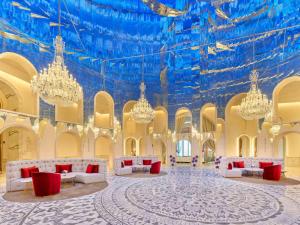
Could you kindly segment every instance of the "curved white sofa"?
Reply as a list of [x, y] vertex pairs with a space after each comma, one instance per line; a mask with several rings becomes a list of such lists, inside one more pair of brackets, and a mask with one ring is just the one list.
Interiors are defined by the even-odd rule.
[[[227, 177], [241, 177], [246, 167], [247, 168], [259, 168], [259, 162], [273, 162], [274, 165], [281, 165], [283, 169], [284, 167], [284, 162], [282, 158], [271, 158], [265, 157], [261, 158], [255, 157], [222, 157], [220, 161], [220, 172], [222, 176]], [[227, 169], [229, 163], [233, 163], [235, 161], [244, 161], [245, 168], [235, 168], [231, 169], [233, 170], [229, 170]]]
[[124, 157], [115, 158], [114, 163], [114, 171], [116, 175], [123, 175], [130, 174], [134, 171], [133, 170], [131, 166], [126, 166], [122, 167], [121, 164], [124, 160], [131, 160], [133, 161], [133, 165], [141, 165], [143, 162], [143, 160], [152, 160], [152, 164], [154, 162], [160, 161], [158, 160], [158, 156], [122, 156]]
[[[106, 181], [107, 169], [107, 161], [99, 159], [54, 159], [52, 160], [34, 160], [14, 161], [8, 162], [6, 166], [6, 191], [16, 191], [30, 189], [32, 188], [32, 181], [31, 177], [29, 178], [21, 178], [21, 168], [31, 167], [34, 166], [38, 167], [40, 172], [56, 172], [55, 164], [72, 164], [72, 171], [71, 173], [75, 174], [75, 182], [88, 183], [101, 182]], [[99, 164], [99, 173], [86, 173], [86, 169], [88, 164]]]

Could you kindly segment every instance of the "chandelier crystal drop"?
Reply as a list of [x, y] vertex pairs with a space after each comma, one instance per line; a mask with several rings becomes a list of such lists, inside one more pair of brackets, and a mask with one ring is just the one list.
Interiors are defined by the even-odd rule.
[[149, 103], [145, 97], [145, 92], [146, 86], [143, 81], [140, 86], [141, 95], [137, 103], [136, 103], [131, 111], [131, 115], [134, 120], [136, 123], [147, 124], [151, 122], [153, 120], [154, 116], [154, 111]]
[[83, 95], [82, 88], [73, 76], [69, 72], [67, 68], [64, 63], [63, 53], [64, 49], [64, 43], [61, 36], [57, 35], [54, 44], [55, 48], [55, 56], [52, 64], [49, 64], [48, 67], [43, 69], [38, 76], [34, 76], [31, 82], [31, 85], [34, 92], [39, 94], [40, 97], [47, 103], [51, 105], [70, 106], [82, 99]]
[[257, 80], [258, 82], [258, 72], [255, 70], [253, 70], [250, 75], [251, 86], [250, 89], [245, 98], [243, 98], [241, 104], [240, 103], [239, 113], [242, 118], [246, 120], [255, 120], [259, 119], [264, 118], [267, 113], [271, 110], [272, 106], [272, 102], [268, 100], [267, 96], [261, 92], [261, 91], [258, 87]]

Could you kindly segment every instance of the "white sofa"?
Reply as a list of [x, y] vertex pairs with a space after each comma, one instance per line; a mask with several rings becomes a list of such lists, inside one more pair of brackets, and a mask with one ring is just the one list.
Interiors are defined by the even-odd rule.
[[[131, 166], [126, 166], [122, 167], [122, 162], [125, 160], [131, 160], [133, 161], [133, 165], [141, 165], [143, 164], [143, 160], [151, 160], [152, 162], [153, 163], [159, 161], [158, 158], [158, 156], [122, 156], [124, 157], [115, 158], [114, 163], [114, 171], [116, 175], [122, 175], [131, 174], [133, 171], [133, 167]], [[151, 167], [150, 165], [149, 168]]]
[[[284, 168], [284, 163], [283, 159], [279, 158], [271, 158], [263, 157], [265, 158], [247, 157], [222, 157], [220, 161], [220, 165], [219, 170], [220, 168], [220, 174], [225, 177], [241, 177], [241, 176], [245, 171], [245, 169], [250, 168], [259, 168], [259, 162], [273, 162], [274, 165], [278, 165], [278, 164], [282, 165], [282, 168]], [[244, 161], [245, 168], [233, 168], [232, 170], [228, 170], [228, 164], [231, 163], [233, 164], [234, 161]]]
[[[55, 164], [72, 164], [72, 173], [75, 174], [75, 182], [88, 183], [101, 182], [106, 181], [107, 167], [107, 161], [99, 159], [55, 159], [51, 160], [34, 160], [14, 161], [8, 162], [6, 166], [6, 191], [14, 191], [30, 189], [32, 188], [32, 178], [21, 178], [21, 168], [24, 168], [34, 166], [38, 167], [40, 172], [56, 172]], [[99, 173], [89, 174], [85, 172], [88, 164], [99, 164]]]

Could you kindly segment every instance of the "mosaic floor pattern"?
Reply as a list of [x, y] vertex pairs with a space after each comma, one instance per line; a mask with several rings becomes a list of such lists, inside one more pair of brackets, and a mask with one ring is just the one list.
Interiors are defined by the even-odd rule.
[[81, 224], [85, 225], [94, 224], [107, 224], [111, 225], [134, 224], [171, 225], [229, 224], [291, 225], [300, 225], [300, 185], [290, 186], [285, 186], [244, 183], [234, 180], [224, 179], [212, 170], [208, 169], [197, 169], [180, 167], [168, 170], [168, 175], [162, 177], [144, 178], [110, 177], [109, 181], [110, 185], [103, 191], [73, 199], [49, 202], [35, 203], [13, 203], [0, 199], [0, 224], [24, 224], [28, 225], [39, 224]]

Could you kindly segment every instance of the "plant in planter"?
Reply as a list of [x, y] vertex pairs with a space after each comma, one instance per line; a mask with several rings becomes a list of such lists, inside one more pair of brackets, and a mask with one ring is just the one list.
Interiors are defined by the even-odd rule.
[[176, 161], [176, 160], [175, 156], [170, 155], [170, 162], [172, 167], [175, 165]]
[[193, 167], [197, 167], [196, 166], [198, 162], [198, 155], [194, 156], [192, 159], [192, 163]]

